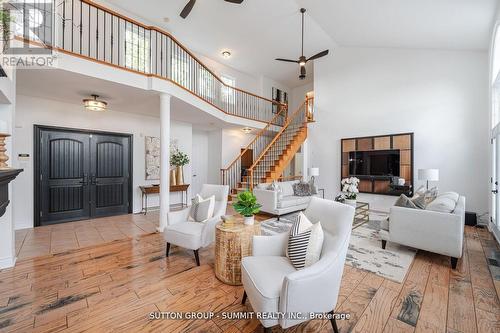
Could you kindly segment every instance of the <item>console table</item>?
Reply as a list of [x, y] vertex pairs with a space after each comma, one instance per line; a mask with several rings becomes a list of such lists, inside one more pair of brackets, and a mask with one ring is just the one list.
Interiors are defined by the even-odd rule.
[[[147, 202], [148, 204], [148, 195], [153, 194], [160, 194], [160, 185], [150, 185], [148, 186], [139, 186], [142, 193], [141, 203], [142, 205], [141, 213], [147, 214], [148, 207]], [[181, 207], [188, 206], [188, 189], [191, 184], [183, 184], [181, 185], [174, 185], [170, 186], [170, 193], [177, 192], [182, 192]], [[186, 204], [184, 204], [184, 194], [186, 199]]]

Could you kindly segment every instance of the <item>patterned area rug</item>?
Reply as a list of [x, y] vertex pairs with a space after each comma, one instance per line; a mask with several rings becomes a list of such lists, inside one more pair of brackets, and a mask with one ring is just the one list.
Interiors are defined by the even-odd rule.
[[[387, 215], [373, 212], [370, 212], [370, 221], [354, 229], [351, 234], [350, 243], [346, 259], [346, 263], [353, 267], [369, 271], [388, 279], [401, 283], [404, 279], [415, 256], [417, 250], [394, 243], [388, 242], [385, 251], [381, 247], [381, 241], [377, 231], [380, 230], [380, 222], [387, 217]], [[298, 213], [293, 213], [281, 217], [279, 222], [276, 218], [274, 218], [261, 222], [261, 230], [263, 235], [272, 235], [288, 231], [291, 227]]]

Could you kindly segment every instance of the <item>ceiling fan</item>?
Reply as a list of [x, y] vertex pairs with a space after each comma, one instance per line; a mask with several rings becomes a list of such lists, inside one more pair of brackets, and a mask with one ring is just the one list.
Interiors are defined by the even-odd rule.
[[[196, 0], [190, 0], [185, 6], [182, 11], [181, 10], [180, 16], [184, 19], [189, 15], [194, 6], [196, 2]], [[244, 1], [242, 0], [224, 0], [224, 1], [237, 4], [240, 4]]]
[[274, 59], [276, 60], [286, 62], [298, 63], [300, 66], [300, 72], [299, 79], [301, 80], [305, 79], [306, 75], [306, 70], [305, 66], [308, 61], [320, 58], [327, 55], [329, 52], [329, 50], [325, 50], [307, 59], [304, 55], [304, 14], [307, 10], [305, 8], [301, 8], [300, 11], [302, 15], [302, 51], [301, 55], [298, 60], [293, 60], [280, 58]]

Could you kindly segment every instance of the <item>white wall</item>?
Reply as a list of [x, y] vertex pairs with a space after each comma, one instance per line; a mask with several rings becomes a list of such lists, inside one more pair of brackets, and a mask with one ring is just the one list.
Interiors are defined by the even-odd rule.
[[488, 57], [486, 52], [469, 52], [360, 48], [337, 48], [333, 55], [316, 62], [314, 82], [317, 122], [310, 125], [309, 142], [311, 164], [320, 168], [319, 187], [325, 187], [327, 197], [331, 199], [339, 191], [340, 171], [340, 138], [377, 135], [405, 132], [415, 132], [415, 170], [421, 168], [440, 168], [440, 180], [438, 184], [440, 191], [455, 190], [467, 197], [467, 210], [483, 213], [488, 210], [488, 156], [489, 152], [488, 125]]
[[300, 105], [304, 102], [306, 94], [306, 93], [310, 92], [314, 90], [314, 85], [311, 81], [311, 83], [297, 87], [293, 88], [291, 92], [291, 99], [289, 102], [289, 111], [292, 112], [296, 111]]
[[[144, 136], [160, 136], [159, 118], [129, 113], [118, 112], [110, 110], [103, 113], [86, 112], [81, 105], [71, 104], [50, 100], [18, 95], [17, 98], [16, 115], [14, 135], [16, 139], [13, 152], [11, 157], [18, 166], [25, 169], [13, 186], [13, 206], [16, 230], [33, 226], [33, 124], [106, 131], [133, 134], [133, 211], [138, 212], [141, 208], [141, 199], [139, 185], [159, 183], [159, 180], [145, 181], [145, 149]], [[192, 124], [171, 121], [171, 138], [177, 140], [179, 148], [192, 157]], [[191, 165], [186, 165], [184, 169], [185, 183], [191, 183]], [[30, 154], [30, 159], [26, 161], [17, 161], [17, 156], [20, 152]], [[180, 193], [171, 194], [171, 204], [180, 202]], [[152, 196], [148, 206], [153, 207], [159, 205], [157, 197]]]
[[255, 137], [255, 134], [248, 134], [244, 133], [241, 129], [237, 128], [237, 129], [222, 129], [221, 150], [221, 162], [222, 168], [228, 167], [231, 162], [241, 153], [241, 148], [245, 148]]

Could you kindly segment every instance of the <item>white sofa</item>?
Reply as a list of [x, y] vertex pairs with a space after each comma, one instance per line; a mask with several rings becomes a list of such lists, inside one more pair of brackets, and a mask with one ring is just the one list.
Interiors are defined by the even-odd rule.
[[261, 211], [270, 214], [279, 216], [290, 213], [306, 209], [308, 206], [312, 196], [295, 196], [294, 194], [293, 185], [300, 181], [286, 181], [277, 183], [281, 190], [281, 198], [279, 198], [279, 192], [274, 190], [269, 190], [270, 183], [265, 183], [259, 184], [254, 188], [253, 192], [256, 197], [258, 202], [262, 205]]
[[211, 244], [215, 239], [215, 228], [217, 223], [221, 221], [221, 216], [226, 214], [229, 189], [228, 185], [219, 185], [203, 184], [200, 194], [203, 198], [207, 198], [213, 195], [215, 196], [215, 204], [213, 216], [205, 222], [197, 222], [189, 221], [189, 214], [191, 207], [181, 210], [168, 213], [167, 225], [163, 233], [164, 238], [167, 243], [166, 252], [168, 258], [171, 243], [172, 244], [195, 251], [194, 252], [196, 263], [199, 267], [200, 265], [198, 250]]
[[454, 270], [457, 264], [458, 258], [462, 257], [465, 211], [465, 197], [456, 194], [456, 199], [450, 200], [450, 192], [439, 196], [424, 209], [417, 209], [393, 206], [390, 210], [389, 220], [386, 226], [382, 225], [382, 229], [379, 234], [382, 240], [382, 248], [385, 249], [387, 241], [396, 243], [432, 252], [451, 257], [451, 265]]
[[[242, 305], [248, 298], [254, 311], [267, 314], [280, 313], [291, 315], [298, 313], [305, 314], [304, 318], [295, 319], [286, 315], [279, 318], [265, 318], [259, 319], [267, 332], [271, 332], [271, 327], [279, 324], [284, 329], [298, 324], [309, 319], [308, 313], [328, 313], [332, 315], [337, 302], [346, 255], [349, 243], [354, 214], [354, 209], [350, 206], [316, 197], [311, 199], [309, 205], [304, 213], [312, 223], [321, 222], [324, 233], [324, 240], [320, 260], [314, 264], [297, 271], [285, 255], [285, 250], [288, 243], [288, 233], [283, 233], [271, 236], [254, 236], [252, 256], [242, 258], [242, 279], [244, 290]], [[331, 319], [334, 332], [338, 332], [335, 320]]]

